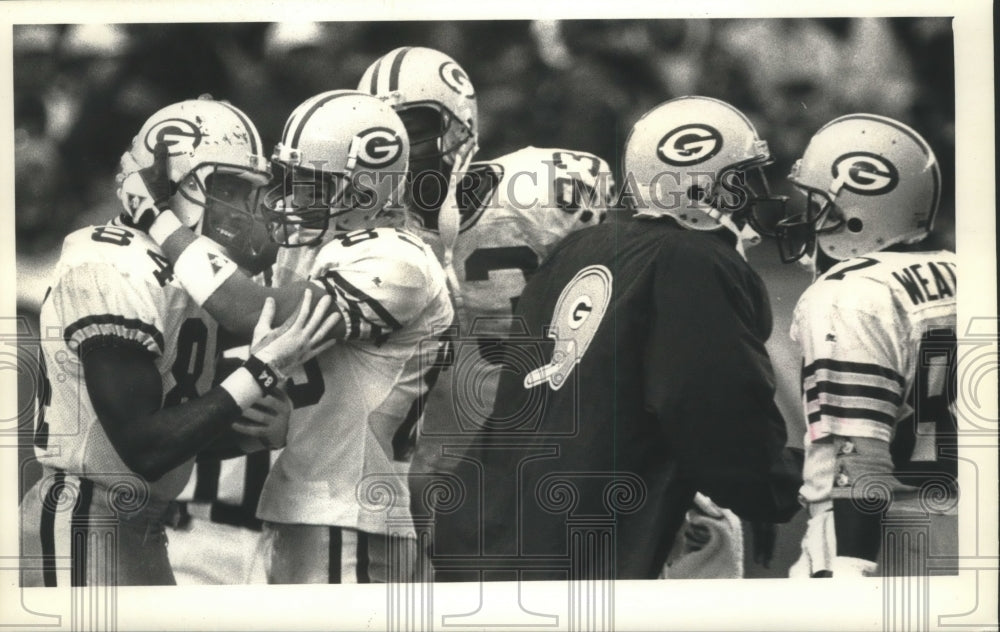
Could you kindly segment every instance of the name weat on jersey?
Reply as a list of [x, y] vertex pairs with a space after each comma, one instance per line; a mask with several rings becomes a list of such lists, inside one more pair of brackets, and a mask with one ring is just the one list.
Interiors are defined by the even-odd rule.
[[913, 264], [892, 272], [892, 276], [904, 289], [915, 306], [927, 302], [955, 296], [956, 282], [956, 264], [942, 261]]

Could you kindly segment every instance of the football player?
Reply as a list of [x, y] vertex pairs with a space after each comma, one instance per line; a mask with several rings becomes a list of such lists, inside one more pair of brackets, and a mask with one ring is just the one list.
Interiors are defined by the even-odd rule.
[[[429, 375], [438, 378], [425, 404], [411, 475], [415, 502], [422, 501], [422, 489], [446, 439], [453, 441], [466, 429], [480, 425], [492, 411], [499, 372], [498, 342], [511, 331], [513, 310], [528, 278], [562, 239], [578, 229], [599, 224], [605, 217], [613, 179], [606, 161], [586, 152], [528, 147], [491, 161], [471, 162], [478, 149], [478, 115], [475, 89], [467, 74], [452, 58], [434, 49], [402, 46], [370, 64], [357, 88], [388, 101], [400, 115], [410, 139], [411, 151], [407, 195], [407, 226], [431, 246], [450, 276], [459, 330], [452, 354]], [[428, 507], [414, 507], [414, 511], [426, 514]]]
[[815, 280], [796, 304], [791, 332], [803, 353], [802, 386], [804, 412], [808, 425], [802, 498], [811, 514], [801, 556], [791, 575], [844, 577], [874, 574], [880, 549], [882, 511], [873, 509], [866, 497], [873, 493], [905, 503], [925, 481], [911, 470], [921, 470], [954, 491], [955, 459], [942, 458], [949, 442], [954, 450], [955, 343], [957, 274], [955, 254], [945, 251], [924, 251], [919, 243], [932, 231], [942, 179], [934, 153], [919, 133], [898, 121], [872, 114], [853, 114], [834, 119], [814, 135], [788, 178], [806, 196], [806, 209], [776, 225], [780, 254], [784, 262], [803, 261], [814, 271]]
[[489, 570], [493, 559], [518, 575], [495, 574], [494, 579], [652, 579], [658, 577], [697, 491], [746, 520], [784, 522], [797, 511], [798, 462], [785, 448], [786, 426], [775, 404], [772, 367], [764, 345], [772, 327], [765, 285], [740, 254], [741, 243], [754, 240], [746, 211], [759, 195], [748, 188], [748, 174], [771, 162], [767, 146], [744, 115], [728, 104], [703, 97], [683, 97], [663, 103], [638, 120], [625, 143], [623, 196], [635, 216], [577, 232], [563, 240], [527, 283], [514, 315], [527, 327], [525, 338], [509, 337], [493, 413], [468, 450], [452, 460], [452, 471], [464, 481], [469, 497], [464, 506], [482, 517], [460, 510], [436, 516], [434, 566], [439, 578], [456, 557], [488, 555], [476, 570]]
[[295, 305], [292, 301], [307, 286], [330, 296], [342, 317], [332, 333], [340, 343], [293, 375], [286, 389], [294, 406], [286, 446], [277, 458], [264, 485], [257, 514], [263, 520], [269, 583], [346, 583], [410, 579], [415, 570], [416, 550], [405, 481], [412, 422], [408, 414], [417, 395], [407, 385], [418, 384], [427, 365], [414, 359], [421, 353], [437, 355], [439, 334], [451, 324], [453, 313], [443, 270], [430, 249], [410, 232], [394, 227], [410, 147], [403, 124], [387, 103], [355, 91], [330, 91], [305, 101], [291, 113], [272, 158], [277, 182], [265, 201], [274, 237], [280, 244], [273, 288], [262, 287], [234, 267], [217, 274], [208, 257], [204, 240], [185, 228], [171, 212], [154, 210], [150, 233], [176, 263], [178, 278], [207, 310], [233, 331], [244, 332], [268, 295], [275, 297], [279, 314]]
[[[162, 250], [124, 216], [105, 225], [82, 228], [66, 237], [52, 284], [41, 309], [43, 368], [35, 443], [44, 474], [22, 501], [22, 547], [26, 559], [40, 559], [40, 568], [24, 569], [24, 585], [162, 585], [175, 583], [167, 555], [164, 523], [170, 520], [172, 502], [188, 480], [196, 453], [208, 447], [234, 452], [283, 441], [288, 417], [277, 394], [278, 375], [302, 361], [340, 317], [321, 318], [331, 299], [324, 299], [310, 317], [311, 297], [306, 293], [294, 322], [267, 335], [275, 310], [271, 301], [262, 311], [253, 335], [253, 355], [220, 384], [212, 388], [218, 325], [184, 292]], [[121, 159], [120, 192], [124, 204], [139, 203], [131, 184], [144, 173], [159, 171], [163, 200], [176, 210], [178, 221], [204, 237], [219, 266], [231, 265], [230, 259], [252, 267], [268, 256], [258, 236], [248, 230], [258, 191], [268, 182], [267, 162], [261, 154], [258, 132], [240, 110], [221, 102], [201, 99], [180, 102], [161, 109], [146, 121]], [[173, 155], [169, 172], [161, 169], [169, 153]], [[248, 435], [249, 443], [230, 431], [230, 427]]]

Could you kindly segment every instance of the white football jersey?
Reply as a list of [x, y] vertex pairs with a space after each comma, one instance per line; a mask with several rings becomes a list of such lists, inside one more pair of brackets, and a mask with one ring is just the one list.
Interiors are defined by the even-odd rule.
[[[504, 335], [508, 332], [511, 314], [528, 278], [561, 240], [574, 231], [597, 224], [605, 218], [612, 179], [610, 169], [605, 161], [589, 153], [557, 149], [527, 147], [491, 161], [473, 163], [468, 171], [476, 178], [487, 178], [494, 185], [476, 193], [480, 197], [458, 195], [462, 212], [460, 232], [454, 247], [453, 259], [462, 297], [463, 309], [458, 315], [464, 333], [475, 331], [484, 335]], [[443, 252], [437, 227], [423, 227], [419, 215], [410, 215], [415, 220], [410, 228], [429, 244], [440, 258]]]
[[286, 445], [278, 456], [265, 483], [257, 513], [261, 519], [274, 522], [342, 526], [373, 533], [409, 533], [408, 458], [416, 421], [414, 401], [419, 394], [418, 385], [441, 344], [437, 339], [452, 322], [453, 312], [444, 272], [430, 249], [411, 233], [394, 227], [349, 232], [324, 245], [319, 251], [309, 248], [286, 248], [279, 251], [274, 284], [280, 286], [306, 277], [323, 286], [335, 301], [347, 325], [346, 339], [293, 373], [287, 390], [294, 404]]
[[[202, 458], [198, 460], [186, 486], [177, 500], [211, 503], [210, 517], [213, 522], [258, 529], [259, 521], [256, 517], [256, 509], [262, 487], [274, 457], [274, 453], [257, 452], [252, 454], [220, 460]], [[214, 384], [219, 384], [249, 356], [249, 346], [240, 344], [243, 340], [221, 329], [217, 343], [221, 356], [217, 363]], [[261, 286], [270, 287], [273, 271], [270, 267], [252, 279]], [[219, 530], [220, 537], [224, 537], [228, 532]], [[191, 562], [197, 559], [192, 555]]]
[[[100, 485], [102, 476], [129, 472], [105, 434], [89, 398], [79, 355], [88, 345], [129, 344], [148, 349], [162, 378], [163, 406], [175, 405], [205, 393], [211, 386], [214, 374], [217, 325], [175, 281], [170, 264], [160, 249], [145, 233], [110, 224], [79, 229], [65, 239], [55, 278], [41, 310], [42, 347], [47, 388], [40, 406], [36, 434], [36, 454], [42, 464], [94, 479]], [[149, 486], [151, 495], [161, 499], [174, 499], [183, 488], [191, 471], [193, 460], [179, 466]]]
[[[200, 457], [197, 461], [187, 484], [176, 500], [200, 503], [210, 503], [209, 519], [214, 522], [235, 526], [259, 529], [259, 521], [256, 517], [256, 508], [263, 485], [276, 453], [267, 451], [258, 451], [251, 454], [218, 460], [213, 458]], [[249, 356], [249, 345], [223, 349], [217, 361], [214, 384], [219, 384]], [[227, 332], [221, 328], [217, 343], [218, 347], [227, 347], [234, 343]], [[229, 532], [219, 531], [219, 536], [224, 537]]]
[[[457, 194], [461, 215], [460, 230], [452, 257], [462, 299], [458, 317], [462, 335], [455, 349], [454, 367], [442, 376], [428, 400], [423, 434], [447, 436], [455, 432], [456, 416], [462, 424], [478, 424], [491, 411], [499, 377], [498, 341], [511, 333], [513, 311], [529, 277], [568, 234], [600, 223], [606, 216], [613, 180], [608, 163], [590, 153], [530, 146], [493, 160], [473, 163], [469, 170], [473, 183], [485, 179], [492, 185], [476, 190], [476, 196]], [[425, 226], [421, 214], [409, 214], [413, 228], [442, 257], [442, 244], [436, 226]]]
[[908, 416], [917, 406], [918, 422], [937, 421], [918, 418], [930, 410], [954, 415], [951, 389], [946, 387], [950, 372], [954, 372], [955, 352], [957, 269], [955, 254], [945, 251], [914, 253], [882, 252], [847, 260], [830, 269], [805, 291], [794, 310], [791, 338], [800, 344], [803, 352], [802, 386], [804, 403], [811, 441], [832, 434], [869, 437], [890, 441], [896, 422]]

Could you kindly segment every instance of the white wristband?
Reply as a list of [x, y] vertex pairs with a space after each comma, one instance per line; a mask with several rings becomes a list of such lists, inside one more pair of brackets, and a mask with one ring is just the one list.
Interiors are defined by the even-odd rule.
[[149, 229], [148, 233], [155, 243], [162, 246], [170, 235], [179, 229], [184, 227], [180, 220], [171, 210], [168, 209], [163, 211], [158, 215]]
[[237, 265], [222, 252], [221, 247], [205, 237], [199, 236], [179, 256], [174, 266], [174, 273], [183, 287], [199, 306], [203, 306], [208, 299], [237, 269]]
[[223, 380], [220, 384], [220, 387], [227, 391], [233, 398], [241, 410], [245, 410], [261, 398], [264, 394], [262, 390], [250, 372], [244, 367], [240, 367]]

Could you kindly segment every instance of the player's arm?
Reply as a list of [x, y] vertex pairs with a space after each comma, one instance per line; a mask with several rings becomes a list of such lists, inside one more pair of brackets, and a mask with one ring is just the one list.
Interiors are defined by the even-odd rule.
[[[282, 321], [294, 313], [305, 288], [311, 286], [306, 280], [277, 289], [260, 286], [226, 256], [222, 247], [206, 237], [193, 234], [167, 206], [171, 195], [168, 164], [169, 150], [163, 142], [154, 147], [154, 162], [152, 166], [132, 173], [123, 182], [119, 193], [125, 211], [135, 227], [146, 230], [152, 239], [158, 243], [173, 266], [174, 275], [187, 292], [226, 329], [239, 336], [249, 337], [261, 313], [266, 297], [276, 301], [278, 319]], [[335, 327], [329, 336], [334, 339], [343, 339], [343, 327]], [[313, 292], [314, 302], [323, 295], [319, 292]]]
[[786, 437], [785, 423], [773, 400], [775, 389], [771, 364], [764, 344], [770, 328], [769, 317], [761, 317], [761, 309], [766, 310], [766, 298], [747, 295], [756, 289], [702, 250], [685, 248], [657, 260], [644, 379], [647, 408], [655, 413], [684, 477], [698, 490], [746, 520], [769, 522], [786, 522], [799, 508], [796, 495], [801, 484], [801, 460], [785, 449]]
[[[197, 456], [198, 460], [217, 461], [245, 455], [265, 449], [272, 450], [284, 447], [287, 437], [288, 423], [293, 405], [286, 391], [287, 383], [283, 387], [259, 400], [248, 409], [244, 410], [240, 420], [227, 429], [214, 441], [200, 450]], [[244, 346], [225, 350], [215, 363], [215, 379], [213, 384], [217, 384], [239, 369], [249, 353], [249, 347]]]
[[[891, 485], [895, 483], [889, 447], [890, 432], [904, 405], [905, 379], [898, 373], [900, 362], [894, 343], [900, 326], [894, 311], [877, 308], [894, 303], [885, 286], [864, 283], [846, 287], [843, 278], [818, 280], [796, 307], [792, 337], [801, 344], [803, 355], [802, 386], [804, 413], [811, 426], [818, 423], [816, 436], [831, 435], [845, 437], [852, 444], [853, 466], [842, 486], [834, 486], [832, 481], [806, 481], [817, 489], [832, 489], [831, 495], [836, 545], [835, 574], [871, 572], [881, 546], [881, 514], [858, 508], [850, 491], [856, 479], [864, 476]], [[806, 471], [831, 473], [840, 470], [838, 465], [820, 463], [819, 459], [830, 458], [828, 451], [810, 451]]]
[[239, 419], [229, 426], [211, 443], [199, 450], [197, 457], [200, 460], [218, 461], [237, 457], [263, 450], [274, 450], [285, 446], [292, 404], [286, 393], [281, 389], [265, 396], [243, 411]]
[[101, 425], [123, 462], [132, 470], [150, 481], [154, 481], [196, 454], [201, 447], [218, 437], [240, 414], [240, 408], [235, 399], [222, 387], [217, 387], [197, 398], [171, 408], [160, 408], [163, 396], [161, 379], [152, 354], [144, 348], [136, 345], [105, 345], [80, 353], [87, 390]]
[[330, 299], [323, 299], [316, 310], [309, 310], [310, 300], [306, 295], [296, 316], [277, 329], [270, 329], [275, 307], [270, 300], [265, 307], [254, 336], [251, 358], [239, 369], [205, 394], [177, 405], [163, 407], [162, 380], [155, 363], [155, 354], [140, 342], [112, 335], [101, 335], [83, 340], [78, 349], [88, 393], [102, 427], [124, 463], [131, 469], [149, 480], [154, 481], [193, 456], [204, 446], [217, 438], [258, 401], [278, 387], [279, 379], [273, 368], [291, 366], [326, 348], [321, 342], [334, 320], [324, 315]]
[[[154, 238], [168, 232], [161, 245], [165, 255], [174, 265], [175, 276], [188, 293], [225, 328], [238, 335], [249, 337], [268, 297], [275, 299], [278, 319], [285, 319], [295, 311], [304, 290], [311, 287], [317, 289], [312, 293], [314, 304], [323, 294], [322, 289], [307, 281], [301, 281], [278, 288], [261, 286], [222, 254], [221, 247], [206, 237], [197, 235], [180, 223], [172, 212], [164, 211], [149, 232]], [[338, 324], [329, 335], [336, 339], [344, 339], [344, 324]]]

